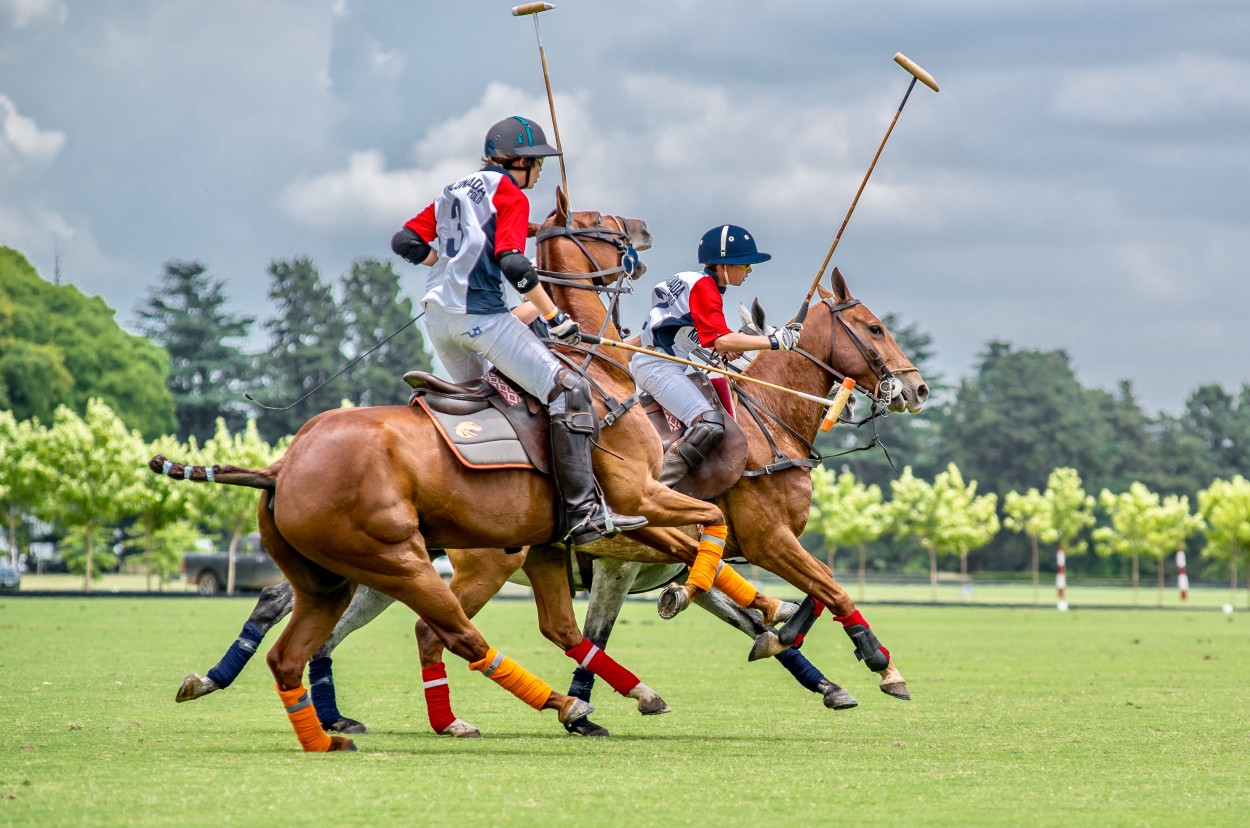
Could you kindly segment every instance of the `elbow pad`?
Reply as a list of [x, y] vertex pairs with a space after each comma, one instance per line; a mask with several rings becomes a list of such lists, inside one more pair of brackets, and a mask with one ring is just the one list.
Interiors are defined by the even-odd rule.
[[430, 245], [408, 227], [404, 227], [392, 236], [391, 245], [393, 252], [414, 265], [422, 265], [432, 249]]
[[516, 251], [507, 251], [499, 257], [500, 267], [504, 275], [520, 294], [524, 294], [539, 285], [538, 275], [532, 263], [526, 256]]

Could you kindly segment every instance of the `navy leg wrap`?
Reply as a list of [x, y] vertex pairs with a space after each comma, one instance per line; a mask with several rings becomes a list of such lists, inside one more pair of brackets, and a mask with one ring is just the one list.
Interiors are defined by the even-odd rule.
[[863, 661], [870, 670], [878, 672], [887, 668], [889, 664], [889, 656], [869, 627], [859, 624], [852, 624], [843, 628], [856, 647], [856, 658]]
[[591, 697], [595, 680], [595, 675], [588, 670], [579, 666], [575, 669], [568, 694], [584, 701], [589, 702]]
[[264, 636], [263, 632], [249, 621], [244, 624], [240, 635], [217, 664], [207, 672], [207, 676], [220, 688], [227, 688], [241, 672], [255, 653], [258, 646]]
[[323, 727], [328, 727], [343, 718], [337, 707], [335, 690], [332, 675], [332, 658], [327, 656], [312, 659], [309, 665], [309, 678], [312, 701], [319, 720]]
[[789, 648], [774, 656], [794, 677], [803, 687], [812, 692], [820, 692], [819, 685], [826, 677], [800, 652], [793, 648]]

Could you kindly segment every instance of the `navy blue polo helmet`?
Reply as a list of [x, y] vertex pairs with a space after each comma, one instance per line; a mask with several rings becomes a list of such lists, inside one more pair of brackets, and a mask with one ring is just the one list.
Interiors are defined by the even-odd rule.
[[722, 264], [727, 265], [750, 265], [762, 263], [771, 259], [771, 255], [759, 251], [753, 237], [743, 228], [736, 225], [727, 224], [715, 227], [707, 231], [700, 240], [698, 251], [698, 259], [701, 264], [708, 265]]
[[511, 157], [543, 157], [558, 156], [562, 154], [559, 150], [547, 144], [544, 132], [538, 124], [520, 116], [512, 116], [493, 125], [485, 137], [483, 155], [488, 158]]

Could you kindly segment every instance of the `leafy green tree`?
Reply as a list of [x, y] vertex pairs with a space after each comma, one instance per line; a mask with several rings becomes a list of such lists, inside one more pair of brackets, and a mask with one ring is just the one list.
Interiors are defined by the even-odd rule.
[[[244, 487], [206, 485], [192, 487], [193, 510], [203, 525], [229, 538], [228, 555], [227, 594], [233, 594], [235, 589], [236, 557], [239, 540], [248, 533], [256, 529], [256, 519], [259, 497], [257, 490]], [[273, 448], [260, 437], [255, 420], [249, 420], [243, 432], [230, 433], [223, 419], [218, 419], [216, 434], [206, 443], [200, 456], [204, 465], [228, 464], [246, 467], [266, 467], [281, 455], [283, 447]]]
[[193, 436], [202, 441], [212, 436], [217, 417], [224, 417], [232, 429], [241, 427], [246, 417], [239, 390], [248, 384], [253, 370], [251, 358], [235, 343], [248, 335], [255, 318], [227, 312], [223, 280], [209, 276], [202, 263], [173, 260], [165, 263], [162, 275], [137, 310], [142, 330], [169, 353], [170, 364], [167, 386], [172, 395], [180, 438]]
[[914, 537], [929, 554], [931, 587], [933, 600], [937, 600], [937, 558], [939, 554], [951, 554], [959, 556], [961, 569], [961, 595], [967, 596], [967, 554], [987, 544], [1000, 529], [997, 513], [997, 494], [976, 495], [977, 483], [973, 481], [966, 484], [958, 467], [952, 463], [929, 484], [913, 476], [910, 467], [905, 468], [903, 475], [891, 483], [892, 493], [889, 512], [894, 532], [904, 537]]
[[1049, 507], [1045, 497], [1035, 488], [1031, 488], [1023, 495], [1014, 491], [1007, 493], [1004, 502], [1004, 527], [1011, 531], [1024, 534], [1029, 538], [1031, 545], [1031, 566], [1033, 583], [1034, 603], [1040, 603], [1039, 584], [1039, 566], [1038, 543], [1040, 535], [1048, 529], [1050, 524]]
[[7, 533], [10, 564], [16, 567], [20, 549], [19, 530], [28, 515], [33, 513], [40, 499], [45, 476], [36, 451], [42, 440], [45, 430], [38, 420], [17, 421], [11, 411], [0, 410], [0, 512], [4, 517]]
[[166, 353], [148, 339], [125, 332], [116, 322], [114, 312], [101, 298], [84, 296], [74, 285], [54, 285], [41, 279], [20, 252], [0, 246], [0, 387], [0, 398], [19, 420], [37, 417], [48, 423], [57, 405], [64, 404], [83, 415], [91, 397], [105, 401], [126, 424], [151, 438], [170, 431], [175, 427], [173, 402], [164, 384], [169, 365]]
[[1044, 511], [1048, 523], [1040, 536], [1043, 542], [1057, 544], [1056, 559], [1066, 561], [1067, 556], [1084, 554], [1088, 546], [1080, 536], [1095, 523], [1094, 511], [1096, 506], [1096, 500], [1085, 492], [1079, 472], [1074, 468], [1062, 467], [1052, 471], [1048, 478], [1044, 496], [1047, 507]]
[[1250, 481], [1240, 475], [1235, 475], [1230, 479], [1217, 479], [1198, 495], [1199, 512], [1204, 520], [1207, 544], [1203, 552], [1204, 557], [1228, 562], [1230, 575], [1232, 602], [1235, 603], [1238, 579], [1238, 562], [1243, 562], [1250, 568]]
[[[69, 529], [58, 545], [58, 550], [70, 573], [83, 575], [85, 582], [89, 571], [91, 580], [99, 580], [103, 572], [117, 566], [119, 556], [114, 552], [109, 539], [112, 534], [111, 528], [99, 525], [78, 525]], [[84, 586], [84, 590], [90, 591], [88, 586]]]
[[[300, 257], [289, 260], [273, 260], [268, 269], [271, 280], [268, 296], [274, 306], [274, 315], [264, 323], [270, 335], [270, 343], [264, 365], [266, 392], [277, 405], [289, 405], [332, 376], [344, 360], [342, 348], [346, 324], [337, 306], [330, 286], [323, 280], [310, 259]], [[312, 415], [326, 406], [315, 396], [287, 411], [266, 411], [260, 416], [259, 428], [269, 442], [295, 433]]]
[[827, 564], [833, 572], [836, 552], [839, 547], [857, 546], [859, 551], [859, 576], [860, 598], [863, 599], [866, 563], [866, 544], [880, 537], [887, 528], [886, 510], [880, 488], [876, 485], [866, 486], [858, 482], [852, 472], [837, 473], [821, 467], [812, 469], [812, 484], [813, 490], [811, 526], [818, 531], [824, 540]]
[[1094, 531], [1095, 548], [1098, 553], [1105, 556], [1115, 554], [1131, 556], [1132, 568], [1133, 602], [1137, 605], [1139, 584], [1139, 555], [1152, 546], [1157, 520], [1157, 511], [1160, 506], [1160, 496], [1139, 482], [1133, 482], [1127, 492], [1115, 494], [1105, 489], [1100, 493], [1099, 502], [1111, 520], [1111, 526], [1100, 527]]
[[83, 589], [90, 592], [91, 579], [99, 575], [100, 561], [95, 560], [97, 533], [124, 517], [144, 486], [146, 446], [138, 432], [130, 430], [103, 400], [93, 399], [88, 402], [86, 416], [81, 418], [68, 406], [60, 406], [55, 413], [53, 423], [39, 446], [40, 459], [49, 473], [47, 497], [40, 505], [44, 519], [61, 521], [69, 528], [81, 528], [84, 534]]
[[[128, 546], [142, 551], [145, 556], [146, 569], [149, 580], [148, 589], [151, 589], [150, 579], [155, 578], [157, 582], [157, 590], [163, 591], [167, 582], [180, 572], [182, 556], [186, 551], [194, 548], [201, 535], [196, 528], [185, 519], [167, 524], [149, 533], [145, 527], [139, 527], [139, 535], [132, 535]], [[172, 485], [167, 488], [180, 488]]]
[[1250, 384], [1244, 384], [1236, 396], [1217, 385], [1204, 385], [1195, 390], [1187, 401], [1182, 419], [1186, 428], [1199, 440], [1210, 460], [1214, 477], [1227, 478], [1250, 469]]
[[1164, 563], [1166, 556], [1181, 548], [1189, 536], [1202, 530], [1204, 524], [1200, 515], [1191, 514], [1188, 497], [1183, 495], [1171, 495], [1164, 497], [1154, 513], [1154, 525], [1146, 553], [1157, 560], [1158, 605], [1163, 607], [1164, 595]]
[[[360, 259], [353, 263], [352, 269], [342, 280], [343, 307], [347, 326], [346, 357], [354, 359], [376, 347], [414, 318], [412, 299], [402, 295], [400, 277], [391, 264], [374, 259]], [[401, 403], [407, 395], [401, 376], [408, 370], [431, 370], [431, 361], [424, 348], [420, 328], [411, 325], [371, 353], [350, 371], [354, 403], [364, 406]]]

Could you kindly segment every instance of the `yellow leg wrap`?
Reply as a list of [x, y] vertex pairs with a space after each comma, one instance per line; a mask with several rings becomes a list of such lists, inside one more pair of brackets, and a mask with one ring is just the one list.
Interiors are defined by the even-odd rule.
[[690, 573], [687, 579], [687, 585], [704, 593], [711, 588], [723, 553], [728, 532], [727, 525], [706, 526], [700, 538], [696, 560], [690, 568]]
[[489, 648], [486, 657], [469, 665], [469, 669], [481, 672], [518, 698], [537, 710], [541, 710], [552, 693], [552, 688], [515, 662], [493, 648]]
[[290, 690], [283, 690], [275, 685], [300, 744], [305, 752], [328, 752], [332, 742], [331, 738], [323, 729], [317, 717], [315, 709], [307, 692], [303, 686]]
[[727, 564], [722, 564], [713, 582], [714, 587], [724, 593], [740, 607], [747, 608], [751, 606], [758, 594], [757, 589], [743, 578], [731, 567]]

